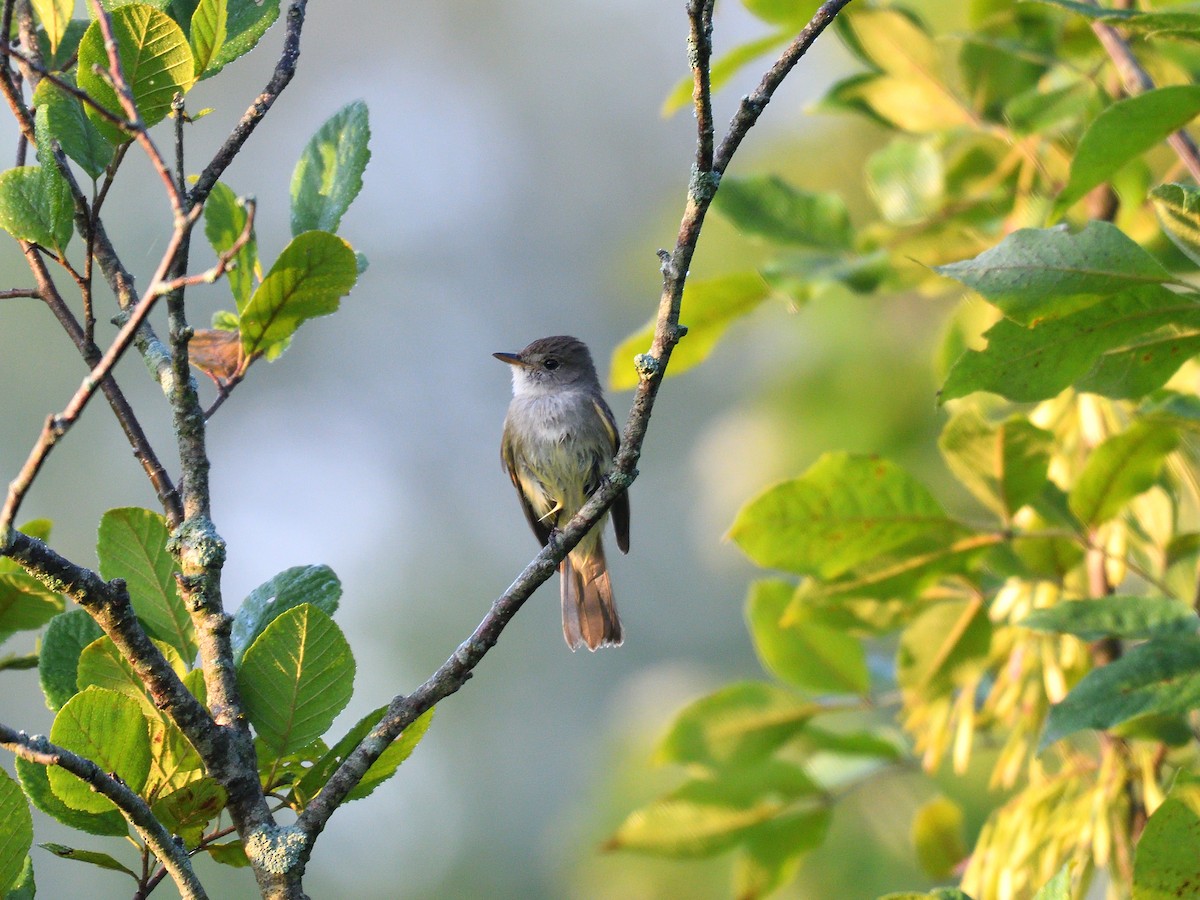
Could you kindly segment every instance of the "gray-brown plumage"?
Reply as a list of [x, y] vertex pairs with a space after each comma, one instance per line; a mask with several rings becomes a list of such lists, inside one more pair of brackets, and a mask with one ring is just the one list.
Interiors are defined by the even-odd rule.
[[[516, 489], [528, 522], [539, 541], [546, 545], [552, 529], [567, 524], [599, 485], [620, 445], [614, 416], [604, 399], [588, 347], [572, 336], [554, 336], [536, 340], [518, 353], [495, 353], [496, 358], [512, 366], [513, 396], [505, 421], [501, 452], [503, 463]], [[622, 644], [623, 632], [614, 601], [601, 538], [603, 518], [559, 565], [565, 641], [573, 650], [586, 645], [590, 650]], [[629, 552], [629, 503], [627, 494], [619, 496], [611, 509], [619, 549]]]

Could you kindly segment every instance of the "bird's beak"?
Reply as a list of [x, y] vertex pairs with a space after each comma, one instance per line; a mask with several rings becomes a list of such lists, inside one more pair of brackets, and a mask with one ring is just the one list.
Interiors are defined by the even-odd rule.
[[525, 367], [531, 365], [521, 357], [520, 354], [507, 352], [497, 352], [492, 355], [499, 360], [510, 365], [515, 365]]

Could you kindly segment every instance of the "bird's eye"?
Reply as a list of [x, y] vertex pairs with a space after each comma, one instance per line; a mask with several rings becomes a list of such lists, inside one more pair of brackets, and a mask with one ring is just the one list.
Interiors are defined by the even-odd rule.
[[560, 364], [558, 360], [552, 357], [546, 359], [543, 363], [544, 368], [547, 370], [552, 371], [558, 368]]

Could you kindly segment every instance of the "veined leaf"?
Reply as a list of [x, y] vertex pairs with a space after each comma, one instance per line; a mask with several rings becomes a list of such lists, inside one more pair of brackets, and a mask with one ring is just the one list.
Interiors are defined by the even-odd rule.
[[190, 20], [189, 41], [194, 63], [194, 74], [197, 79], [201, 78], [221, 49], [225, 41], [227, 24], [227, 0], [200, 0]]
[[38, 662], [40, 682], [49, 708], [56, 711], [77, 692], [77, 669], [82, 649], [101, 636], [103, 632], [88, 613], [81, 609], [74, 609], [54, 617], [44, 633]]
[[[188, 42], [179, 26], [166, 13], [141, 3], [131, 3], [114, 8], [110, 14], [121, 66], [140, 117], [147, 128], [155, 125], [169, 114], [175, 93], [186, 93], [194, 81], [194, 64]], [[103, 107], [123, 120], [127, 117], [109, 80], [99, 72], [108, 72], [109, 60], [99, 22], [93, 21], [80, 41], [77, 74], [79, 85]], [[126, 142], [132, 137], [89, 106], [84, 110], [102, 134], [115, 145]]]
[[[232, 248], [245, 230], [248, 217], [248, 211], [233, 191], [221, 181], [214, 186], [204, 206], [205, 234], [214, 250], [219, 255], [226, 253]], [[252, 228], [249, 237], [233, 257], [235, 267], [225, 275], [240, 314], [254, 292], [256, 271], [259, 265], [256, 237]]]
[[946, 425], [939, 439], [939, 447], [951, 471], [978, 499], [1006, 521], [1040, 493], [1046, 482], [1052, 435], [1022, 418], [1014, 417], [997, 425], [988, 424], [975, 410], [967, 410], [953, 417]]
[[[109, 637], [102, 636], [85, 647], [80, 653], [76, 673], [76, 680], [79, 691], [94, 686], [117, 692], [137, 700], [150, 718], [157, 717], [158, 711], [143, 682]], [[182, 678], [188, 671], [177, 650], [162, 641], [154, 642], [178, 677]]]
[[19, 240], [26, 240], [63, 254], [73, 232], [73, 203], [67, 183], [57, 172], [38, 166], [23, 166], [0, 172], [0, 227]]
[[48, 79], [41, 79], [33, 97], [38, 109], [36, 113], [39, 134], [45, 134], [58, 141], [64, 153], [79, 165], [90, 178], [94, 180], [100, 177], [113, 159], [114, 147], [97, 129], [86, 114], [81, 101], [65, 92]]
[[280, 0], [227, 0], [226, 36], [200, 77], [204, 80], [215, 75], [231, 62], [246, 54], [255, 47], [261, 38], [278, 17], [280, 10]]
[[1173, 634], [1194, 633], [1200, 629], [1200, 619], [1191, 607], [1172, 598], [1149, 596], [1109, 596], [1100, 598], [1063, 602], [1050, 607], [1033, 610], [1020, 622], [1020, 626], [1046, 632], [1071, 634], [1089, 642], [1108, 637], [1136, 640]]
[[253, 590], [243, 602], [235, 614], [231, 632], [231, 640], [235, 663], [239, 663], [247, 649], [273, 620], [286, 611], [305, 603], [312, 604], [331, 617], [336, 612], [342, 590], [340, 581], [329, 567], [322, 565], [292, 567], [278, 574]]
[[1112, 436], [1090, 453], [1084, 468], [1069, 493], [1070, 508], [1085, 526], [1092, 527], [1101, 524], [1119, 514], [1127, 502], [1150, 487], [1157, 476], [1165, 458], [1178, 445], [1179, 435], [1175, 429], [1165, 425], [1138, 421], [1123, 432]]
[[64, 609], [64, 601], [62, 597], [51, 592], [33, 577], [20, 572], [0, 575], [0, 634], [23, 630], [33, 630], [42, 627]]
[[1185, 184], [1163, 184], [1152, 189], [1149, 194], [1162, 229], [1176, 246], [1194, 262], [1200, 265], [1200, 189]]
[[41, 23], [49, 42], [51, 53], [55, 53], [71, 19], [75, 4], [74, 0], [32, 0], [32, 6], [37, 19]]
[[33, 838], [33, 825], [28, 803], [19, 784], [4, 771], [0, 769], [0, 896], [6, 895], [21, 876]]
[[852, 243], [852, 233], [847, 208], [840, 196], [830, 193], [815, 193], [794, 188], [774, 175], [742, 179], [724, 178], [713, 200], [713, 209], [729, 219], [739, 230], [765, 239], [773, 243], [807, 246], [825, 249], [848, 250]]
[[293, 236], [313, 229], [336, 233], [343, 216], [362, 188], [362, 177], [370, 157], [369, 141], [370, 131], [367, 106], [361, 99], [347, 105], [326, 121], [308, 143], [294, 170], [291, 185], [291, 225]]

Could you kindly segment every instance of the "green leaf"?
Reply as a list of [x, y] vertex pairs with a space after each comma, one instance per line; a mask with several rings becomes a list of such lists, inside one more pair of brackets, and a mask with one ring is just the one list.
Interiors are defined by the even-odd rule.
[[[1200, 327], [1200, 306], [1193, 295], [1179, 294], [1158, 285], [1149, 285], [1119, 293], [1077, 312], [1026, 328], [1009, 319], [1002, 319], [986, 332], [987, 346], [983, 351], [968, 350], [953, 364], [939, 398], [945, 402], [983, 389], [1020, 402], [1049, 399], [1073, 384], [1087, 384], [1094, 390], [1117, 390], [1120, 396], [1153, 383], [1152, 374], [1164, 382], [1172, 374], [1164, 369], [1161, 352], [1145, 362], [1141, 370], [1126, 368], [1127, 379], [1113, 368], [1118, 360], [1139, 348], [1146, 335], [1187, 327]], [[1166, 352], [1177, 369], [1186, 359]]]
[[1200, 831], [1200, 781], [1186, 770], [1180, 770], [1166, 798], [1148, 819], [1137, 845], [1134, 863], [1132, 897], [1136, 900], [1157, 900], [1186, 897], [1195, 892], [1195, 856], [1196, 836]]
[[[146, 127], [151, 127], [161, 121], [170, 111], [175, 94], [187, 92], [194, 80], [194, 64], [188, 42], [181, 29], [166, 13], [141, 3], [131, 3], [111, 10], [112, 29], [122, 69], [140, 117]], [[109, 60], [99, 22], [93, 21], [79, 43], [77, 83], [101, 106], [123, 119], [127, 117], [109, 80], [100, 73], [109, 71]], [[114, 144], [124, 143], [132, 138], [89, 105], [85, 111], [102, 134]]]
[[754, 582], [747, 600], [746, 615], [757, 654], [766, 669], [781, 679], [799, 687], [814, 691], [867, 694], [870, 684], [864, 645], [854, 636], [844, 632], [823, 620], [819, 609], [804, 605], [790, 612], [785, 626], [782, 621], [792, 602], [794, 588], [789, 582], [776, 580]]
[[134, 610], [150, 635], [173, 646], [187, 662], [194, 660], [198, 646], [190, 617], [179, 594], [176, 579], [179, 569], [166, 547], [170, 536], [164, 517], [149, 510], [131, 507], [108, 510], [103, 516], [99, 527], [97, 550], [100, 573], [106, 579], [123, 578], [126, 582]]
[[91, 834], [106, 836], [125, 836], [129, 831], [124, 817], [114, 808], [99, 814], [88, 813], [69, 807], [56, 796], [50, 785], [47, 767], [18, 757], [15, 761], [15, 767], [23, 789], [35, 807], [68, 827]]
[[832, 816], [830, 809], [817, 809], [791, 815], [782, 815], [756, 828], [748, 835], [741, 851], [735, 860], [733, 878], [735, 895], [740, 898], [765, 897], [793, 879], [804, 855], [822, 844], [828, 831]]
[[[305, 773], [295, 785], [290, 800], [301, 809], [313, 799], [345, 759], [376, 726], [387, 708], [381, 707], [360, 720], [354, 727], [313, 765]], [[346, 798], [346, 802], [367, 797], [384, 781], [390, 778], [398, 768], [410, 755], [427, 732], [433, 717], [434, 709], [430, 709], [419, 717], [403, 731], [399, 737], [388, 746]]]
[[1021, 229], [1006, 236], [1001, 243], [971, 259], [934, 268], [938, 273], [950, 277], [983, 295], [1009, 318], [1025, 325], [1075, 312], [1128, 289], [1149, 284], [1175, 283], [1173, 278], [1160, 263], [1113, 224], [1091, 220], [1083, 230], [1073, 233], [1061, 227], [1046, 229]]
[[1117, 399], [1139, 399], [1165, 384], [1183, 364], [1200, 352], [1200, 334], [1175, 334], [1165, 337], [1153, 337], [1138, 341], [1127, 347], [1107, 352], [1099, 357], [1087, 374], [1076, 382], [1078, 391], [1094, 393]]
[[60, 858], [87, 863], [105, 869], [125, 873], [136, 881], [138, 877], [133, 871], [108, 854], [103, 852], [77, 849], [55, 843], [45, 842], [47, 843], [38, 843], [40, 847]]
[[73, 202], [67, 182], [55, 172], [36, 166], [23, 166], [0, 172], [0, 227], [17, 239], [29, 241], [63, 254], [73, 232]]
[[55, 53], [71, 19], [75, 4], [74, 0], [32, 0], [32, 7], [37, 19], [41, 24], [47, 36], [52, 54]]
[[220, 864], [236, 868], [242, 868], [249, 867], [250, 863], [246, 855], [244, 847], [240, 840], [233, 840], [222, 843], [209, 844], [203, 849], [210, 854], [214, 860]]
[[840, 453], [823, 455], [802, 477], [771, 487], [742, 508], [728, 534], [756, 564], [829, 580], [877, 557], [921, 539], [952, 538], [965, 529], [948, 518], [926, 488], [894, 464], [882, 459]]
[[295, 237], [282, 252], [239, 316], [244, 354], [250, 358], [264, 353], [269, 359], [282, 352], [282, 348], [303, 322], [311, 318], [331, 314], [338, 309], [340, 299], [350, 291], [357, 279], [356, 260], [353, 251], [345, 241], [327, 232], [311, 231]]
[[[151, 757], [146, 719], [138, 702], [122, 694], [91, 686], [71, 698], [56, 715], [50, 734], [51, 742], [93, 761], [105, 772], [117, 775], [133, 792], [141, 791], [149, 772]], [[59, 767], [52, 767], [48, 773], [51, 787], [55, 795], [70, 807], [86, 812], [99, 813], [114, 809], [112, 802], [83, 781]]]
[[[157, 709], [143, 682], [109, 637], [103, 635], [85, 647], [79, 655], [76, 678], [78, 689], [83, 690], [92, 685], [123, 694], [139, 701], [151, 717], [157, 716]], [[182, 678], [188, 671], [177, 650], [160, 640], [154, 643], [178, 677]]]
[[174, 835], [178, 835], [189, 849], [194, 849], [199, 845], [207, 825], [221, 813], [226, 804], [226, 794], [224, 789], [211, 778], [195, 778], [186, 785], [163, 796], [153, 804], [152, 811], [157, 819]]
[[1195, 263], [1200, 265], [1200, 190], [1190, 185], [1172, 183], [1157, 186], [1150, 191], [1149, 196], [1163, 231], [1179, 249]]
[[925, 803], [916, 811], [911, 828], [912, 841], [916, 851], [917, 860], [926, 874], [935, 879], [943, 879], [952, 876], [956, 868], [967, 856], [969, 851], [965, 841], [965, 817], [960, 805], [940, 794]]
[[747, 762], [764, 758], [798, 735], [813, 716], [821, 713], [821, 707], [777, 686], [762, 682], [736, 682], [690, 704], [679, 712], [657, 749], [657, 759], [661, 762], [702, 765], [714, 767]]
[[[754, 310], [771, 292], [760, 274], [752, 272], [731, 274], [704, 281], [687, 281], [682, 299], [681, 319], [689, 331], [673, 352], [667, 372], [668, 377], [680, 374], [706, 360], [718, 341], [732, 322]], [[613, 390], [624, 390], [636, 387], [638, 378], [633, 362], [635, 356], [648, 350], [654, 335], [655, 320], [651, 320], [641, 329], [626, 339], [613, 351], [609, 380]]]
[[967, 409], [950, 419], [940, 435], [939, 447], [948, 466], [961, 483], [986, 506], [1007, 521], [1022, 507], [1039, 495], [1046, 483], [1052, 435], [1021, 417], [1013, 417], [997, 425], [986, 422], [974, 409]]
[[280, 10], [280, 0], [227, 0], [226, 37], [200, 77], [204, 80], [215, 75], [228, 64], [244, 55], [254, 48], [263, 35], [278, 18]]
[[1154, 482], [1167, 454], [1173, 451], [1179, 442], [1178, 431], [1166, 425], [1137, 421], [1123, 432], [1110, 437], [1089, 454], [1086, 464], [1069, 493], [1070, 509], [1086, 527], [1094, 527], [1118, 515], [1131, 499], [1149, 488]]
[[[218, 181], [204, 204], [205, 234], [215, 252], [219, 255], [226, 253], [232, 248], [245, 229], [248, 217], [248, 211], [242, 202], [227, 185]], [[258, 254], [256, 237], [252, 228], [249, 238], [233, 257], [235, 267], [226, 273], [226, 277], [240, 314], [254, 291], [256, 270], [258, 266]], [[233, 328], [226, 330], [237, 330], [236, 319]]]
[[86, 646], [102, 636], [103, 632], [87, 612], [81, 609], [74, 609], [56, 616], [50, 623], [44, 634], [39, 658], [39, 678], [48, 706], [57, 712], [78, 690], [77, 673], [81, 653]]
[[86, 114], [81, 101], [62, 90], [48, 79], [41, 79], [34, 95], [34, 101], [37, 105], [37, 119], [39, 133], [47, 134], [58, 141], [65, 154], [80, 166], [93, 181], [101, 176], [113, 159], [114, 146], [105, 139]]
[[1033, 610], [1019, 624], [1023, 627], [1045, 632], [1072, 634], [1088, 642], [1111, 636], [1131, 640], [1139, 640], [1152, 637], [1195, 632], [1200, 628], [1200, 619], [1191, 607], [1169, 597], [1139, 596], [1109, 596], [1100, 598], [1058, 603], [1051, 607]]
[[0, 635], [16, 631], [39, 629], [64, 609], [63, 597], [51, 592], [35, 579], [22, 573], [0, 575]]
[[227, 0], [200, 0], [190, 19], [189, 41], [194, 65], [194, 74], [197, 79], [201, 78], [207, 68], [220, 51], [225, 40], [227, 27]]
[[312, 604], [303, 604], [286, 611], [273, 620], [246, 651], [238, 671], [238, 683], [250, 721], [265, 744], [279, 757], [321, 736], [350, 699], [355, 671], [354, 661], [348, 643], [331, 618]]
[[4, 771], [0, 769], [0, 896], [6, 895], [8, 891], [16, 885], [22, 874], [33, 838], [33, 825], [28, 803], [19, 784]]
[[1004, 118], [1014, 130], [1021, 134], [1054, 134], [1067, 130], [1079, 122], [1090, 120], [1098, 113], [1100, 102], [1099, 93], [1095, 84], [1086, 78], [1081, 77], [1063, 86], [1046, 90], [1039, 87], [1013, 97], [1004, 107]]
[[902, 632], [896, 658], [896, 675], [898, 684], [907, 691], [915, 691], [925, 695], [940, 696], [949, 692], [958, 683], [960, 676], [972, 674], [985, 663], [991, 640], [992, 629], [984, 604], [974, 600], [938, 602], [925, 610]]
[[1063, 701], [1051, 707], [1040, 746], [1044, 748], [1062, 738], [1084, 729], [1106, 730], [1135, 717], [1153, 713], [1168, 715], [1183, 714], [1200, 707], [1200, 637], [1193, 635], [1173, 635], [1152, 639], [1129, 650], [1109, 664], [1091, 670], [1075, 686]]
[[794, 24], [803, 24], [809, 20], [821, 4], [821, 0], [741, 0], [743, 6], [755, 16], [769, 23]]
[[1096, 117], [1082, 137], [1076, 150], [1067, 184], [1057, 199], [1051, 217], [1057, 218], [1093, 188], [1109, 179], [1124, 165], [1160, 143], [1200, 114], [1200, 85], [1175, 85], [1155, 89], [1111, 104]]
[[[770, 51], [790, 41], [795, 34], [792, 28], [784, 29], [737, 46], [723, 55], [712, 60], [710, 68], [710, 89], [714, 93], [728, 84], [732, 77], [746, 65]], [[661, 111], [663, 116], [669, 116], [685, 106], [691, 105], [694, 86], [694, 76], [690, 73], [678, 81], [664, 102]]]
[[47, 69], [63, 75], [63, 70], [73, 65], [79, 42], [88, 24], [86, 20], [75, 19], [68, 22], [64, 33], [60, 39], [56, 50], [52, 52], [48, 37], [43, 30], [39, 30], [36, 35], [38, 47], [42, 55], [43, 63]]
[[24, 861], [22, 870], [14, 884], [4, 896], [4, 900], [34, 900], [36, 893], [36, 887], [31, 857], [27, 855]]
[[886, 221], [898, 224], [910, 224], [924, 221], [941, 209], [945, 196], [945, 174], [941, 156], [931, 141], [899, 137], [868, 158], [865, 170], [868, 190]]
[[291, 184], [291, 225], [293, 236], [313, 229], [336, 233], [343, 216], [362, 188], [362, 177], [370, 157], [369, 143], [370, 131], [367, 105], [361, 100], [348, 104], [327, 120], [310, 140], [294, 169]]
[[235, 664], [239, 664], [246, 650], [272, 621], [284, 612], [305, 603], [315, 606], [331, 617], [336, 612], [342, 589], [336, 574], [326, 565], [292, 567], [278, 574], [252, 591], [243, 602], [234, 616], [231, 635]]
[[845, 250], [851, 248], [853, 236], [847, 209], [841, 197], [833, 193], [815, 193], [794, 188], [776, 176], [761, 176], [747, 179], [723, 178], [714, 199], [713, 209], [728, 219], [739, 230], [776, 244], [797, 245], [836, 250]]

